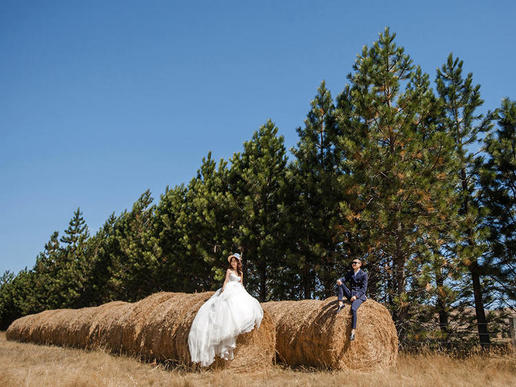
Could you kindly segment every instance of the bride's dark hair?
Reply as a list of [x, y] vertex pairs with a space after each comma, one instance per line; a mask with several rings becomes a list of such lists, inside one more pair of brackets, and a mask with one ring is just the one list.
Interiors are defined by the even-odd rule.
[[231, 262], [234, 260], [238, 261], [237, 262], [237, 272], [239, 276], [242, 276], [242, 264], [241, 260], [240, 260], [235, 257], [231, 257], [229, 264], [229, 269], [233, 269], [231, 265]]

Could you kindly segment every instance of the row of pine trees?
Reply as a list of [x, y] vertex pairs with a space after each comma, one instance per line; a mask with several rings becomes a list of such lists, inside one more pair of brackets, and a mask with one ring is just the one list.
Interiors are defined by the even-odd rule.
[[53, 308], [78, 308], [118, 300], [135, 301], [157, 291], [192, 292], [220, 288], [230, 252], [243, 252], [246, 288], [261, 301], [332, 297], [336, 278], [342, 275], [354, 258], [361, 257], [369, 274], [369, 296], [389, 307], [404, 346], [420, 343], [448, 345], [472, 338], [486, 348], [501, 328], [492, 309], [515, 308], [515, 284], [516, 102], [505, 99], [500, 106], [484, 114], [480, 91], [471, 74], [463, 73], [463, 62], [451, 55], [431, 80], [395, 42], [395, 35], [387, 29], [371, 47], [365, 47], [354, 64], [343, 91], [334, 99], [324, 82], [320, 85], [302, 128], [298, 128], [299, 141], [289, 154], [274, 122], [266, 121], [230, 160], [214, 161], [209, 153], [191, 182], [168, 189], [156, 203], [147, 190], [128, 211], [111, 215], [96, 233], [92, 236], [78, 208], [63, 235], [55, 231], [32, 267], [15, 274], [7, 271], [0, 280], [0, 329], [5, 329], [11, 321], [23, 315]]

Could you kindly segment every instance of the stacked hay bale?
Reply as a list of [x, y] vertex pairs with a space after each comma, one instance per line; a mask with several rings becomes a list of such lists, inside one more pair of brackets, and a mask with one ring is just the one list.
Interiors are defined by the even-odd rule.
[[384, 306], [372, 300], [368, 300], [361, 305], [358, 311], [358, 318], [356, 338], [353, 342], [349, 341], [351, 329], [351, 322], [350, 305], [346, 305], [344, 310], [337, 314], [337, 299], [333, 297], [323, 301], [317, 300], [287, 301], [269, 302], [262, 304], [264, 310], [273, 316], [276, 326], [276, 348], [279, 360], [292, 366], [298, 365], [334, 369], [367, 369], [380, 368], [392, 365], [396, 360], [398, 349], [398, 339], [396, 330], [390, 314]]
[[[298, 365], [334, 369], [366, 369], [379, 368], [392, 365], [397, 357], [398, 339], [392, 318], [386, 308], [371, 299], [363, 303], [358, 312], [358, 327], [355, 341], [350, 342], [351, 321], [350, 306], [346, 305], [344, 310], [336, 314], [337, 301], [334, 297], [324, 301], [314, 300], [269, 302], [263, 304], [264, 317], [260, 328], [238, 337], [234, 361], [225, 361], [218, 358], [211, 368], [228, 368], [245, 371], [266, 367], [272, 364], [275, 352], [281, 362], [294, 366]], [[13, 322], [6, 332], [7, 339], [28, 342], [93, 349], [101, 347], [116, 353], [124, 353], [148, 360], [164, 360], [191, 366], [188, 344], [188, 336], [193, 319], [201, 306], [214, 293], [209, 292], [192, 294], [180, 293], [156, 293], [136, 303], [114, 302], [91, 308], [50, 310], [23, 317]]]
[[[192, 294], [180, 293], [162, 293], [154, 294], [136, 303], [114, 302], [91, 308], [50, 310], [20, 318], [12, 323], [5, 334], [8, 340], [84, 348], [104, 348], [116, 353], [124, 353], [145, 359], [165, 360], [191, 366], [188, 344], [188, 336], [193, 319], [201, 306], [213, 293], [209, 292]], [[246, 371], [271, 366], [275, 352], [275, 327], [269, 313], [265, 313], [261, 327], [238, 337], [234, 360], [229, 362], [218, 358], [212, 367]]]

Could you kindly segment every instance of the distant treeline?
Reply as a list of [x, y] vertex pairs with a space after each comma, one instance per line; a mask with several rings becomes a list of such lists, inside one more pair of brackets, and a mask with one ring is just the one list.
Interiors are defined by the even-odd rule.
[[[243, 253], [246, 287], [261, 300], [324, 298], [334, 294], [335, 280], [347, 270], [352, 259], [361, 257], [369, 274], [369, 296], [389, 306], [403, 344], [430, 343], [445, 345], [463, 340], [464, 332], [475, 332], [476, 341], [486, 347], [501, 325], [486, 310], [514, 305], [516, 287], [515, 238], [516, 146], [515, 142], [516, 102], [507, 99], [484, 115], [478, 112], [484, 102], [471, 74], [463, 74], [463, 62], [451, 54], [431, 80], [395, 42], [395, 35], [387, 29], [371, 47], [365, 47], [356, 60], [341, 93], [334, 99], [323, 82], [319, 87], [290, 157], [276, 126], [268, 120], [230, 160], [214, 161], [209, 153], [194, 178], [188, 184], [168, 188], [156, 204], [148, 191], [142, 194], [129, 211], [111, 215], [95, 235], [91, 235], [78, 208], [63, 235], [54, 232], [33, 266], [16, 274], [7, 271], [0, 280], [0, 328], [5, 329], [11, 321], [23, 315], [54, 308], [78, 308], [118, 300], [135, 301], [160, 290], [190, 292], [212, 290], [221, 286], [229, 253], [239, 251]], [[436, 318], [439, 329], [428, 331], [424, 325]], [[474, 316], [459, 311], [474, 306]]]

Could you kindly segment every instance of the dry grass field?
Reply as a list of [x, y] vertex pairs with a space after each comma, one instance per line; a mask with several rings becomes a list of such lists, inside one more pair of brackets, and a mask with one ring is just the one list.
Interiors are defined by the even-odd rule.
[[0, 386], [247, 386], [340, 386], [345, 385], [368, 386], [374, 385], [395, 386], [516, 386], [516, 357], [507, 355], [486, 357], [474, 356], [464, 360], [454, 359], [444, 355], [408, 355], [400, 354], [396, 366], [382, 371], [366, 372], [341, 371], [335, 372], [308, 370], [292, 370], [277, 366], [264, 371], [242, 374], [235, 374], [229, 371], [197, 372], [186, 372], [180, 369], [166, 369], [163, 365], [157, 364], [141, 363], [135, 359], [123, 356], [114, 356], [101, 351], [89, 351], [51, 346], [45, 346], [7, 341], [4, 332], [0, 332]]

